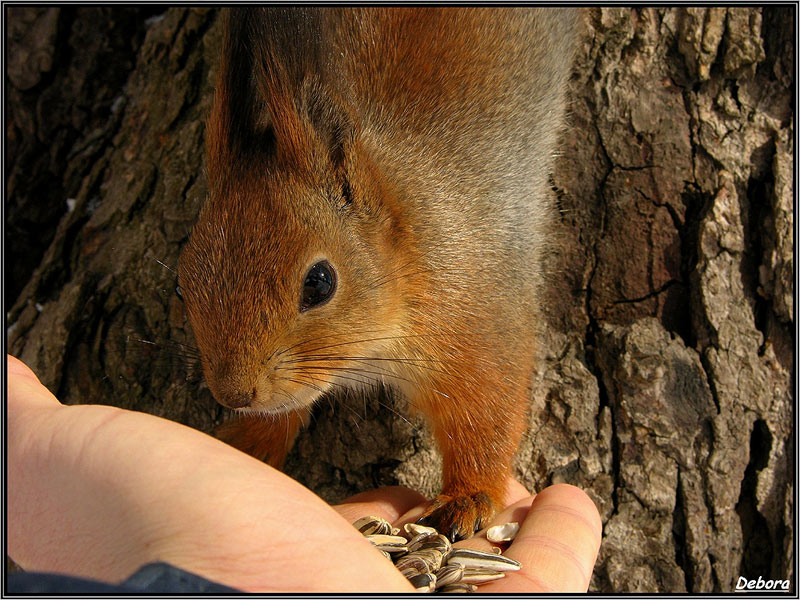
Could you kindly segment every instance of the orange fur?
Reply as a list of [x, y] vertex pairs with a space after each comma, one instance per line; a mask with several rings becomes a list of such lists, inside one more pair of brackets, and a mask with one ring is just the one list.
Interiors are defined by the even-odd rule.
[[[430, 508], [430, 519], [456, 536], [466, 536], [497, 508], [524, 425], [539, 317], [539, 257], [547, 243], [550, 214], [546, 177], [564, 111], [563, 95], [573, 50], [576, 13], [563, 9], [391, 8], [231, 8], [207, 139], [209, 197], [180, 261], [179, 278], [209, 385], [221, 404], [269, 413], [295, 411], [287, 431], [268, 432], [265, 423], [251, 418], [225, 431], [233, 444], [257, 455], [286, 456], [279, 440], [294, 438], [300, 418], [321, 394], [337, 387], [360, 387], [379, 381], [399, 388], [430, 423], [444, 457], [443, 493]], [[332, 265], [339, 285], [328, 302], [300, 311], [301, 290], [309, 267], [322, 259]]]
[[282, 468], [288, 454], [292, 447], [301, 428], [307, 425], [308, 419], [297, 412], [289, 412], [284, 418], [266, 419], [258, 415], [250, 416], [245, 416], [226, 422], [214, 431], [217, 438], [228, 443], [234, 447], [278, 469]]

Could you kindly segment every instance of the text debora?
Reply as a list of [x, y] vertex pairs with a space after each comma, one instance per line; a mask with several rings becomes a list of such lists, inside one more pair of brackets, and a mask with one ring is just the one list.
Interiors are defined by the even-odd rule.
[[759, 576], [757, 580], [750, 580], [740, 575], [736, 585], [736, 590], [774, 590], [778, 589], [783, 590], [789, 590], [789, 580], [781, 580], [777, 579], [773, 580], [768, 579], [766, 580]]

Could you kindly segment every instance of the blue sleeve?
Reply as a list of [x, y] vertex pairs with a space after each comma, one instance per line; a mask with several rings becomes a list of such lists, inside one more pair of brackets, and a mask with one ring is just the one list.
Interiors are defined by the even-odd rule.
[[92, 593], [206, 593], [236, 593], [241, 591], [236, 589], [217, 583], [163, 562], [156, 562], [145, 565], [120, 584], [111, 584], [89, 579], [49, 573], [21, 572], [8, 574], [6, 593], [46, 594], [57, 593], [73, 594]]

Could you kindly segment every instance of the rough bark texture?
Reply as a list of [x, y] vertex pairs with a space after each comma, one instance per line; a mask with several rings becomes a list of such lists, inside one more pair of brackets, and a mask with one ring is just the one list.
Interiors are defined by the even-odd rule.
[[[553, 273], [544, 360], [534, 377], [529, 432], [519, 453], [517, 475], [533, 490], [561, 480], [583, 487], [597, 503], [606, 529], [591, 588], [598, 591], [731, 591], [738, 577], [792, 578], [794, 518], [793, 311], [793, 8], [590, 8], [570, 90], [571, 120], [553, 178], [561, 209], [560, 247], [550, 258]], [[221, 26], [214, 9], [125, 8], [7, 8], [7, 96], [6, 299], [8, 351], [26, 361], [65, 403], [108, 403], [164, 416], [207, 431], [225, 417], [203, 383], [199, 366], [183, 348], [193, 342], [171, 272], [205, 196], [202, 157], [205, 115], [210, 102]], [[433, 495], [438, 485], [439, 460], [423, 423], [399, 416], [402, 406], [387, 395], [377, 399], [344, 398], [322, 403], [290, 456], [287, 471], [330, 501], [375, 486], [400, 483]]]

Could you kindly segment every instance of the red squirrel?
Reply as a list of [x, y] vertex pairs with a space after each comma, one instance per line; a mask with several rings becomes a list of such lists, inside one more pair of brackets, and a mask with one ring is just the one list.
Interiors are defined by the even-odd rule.
[[179, 261], [179, 282], [210, 390], [218, 402], [244, 415], [221, 429], [223, 440], [280, 468], [316, 398], [337, 387], [370, 387], [377, 381], [398, 389], [431, 426], [443, 457], [443, 488], [426, 513], [427, 521], [454, 539], [472, 536], [501, 507], [508, 473], [525, 426], [540, 315], [541, 253], [547, 247], [552, 211], [548, 175], [565, 111], [564, 95], [576, 43], [577, 11], [564, 8], [382, 7], [228, 8], [215, 98], [206, 133], [209, 196]]

